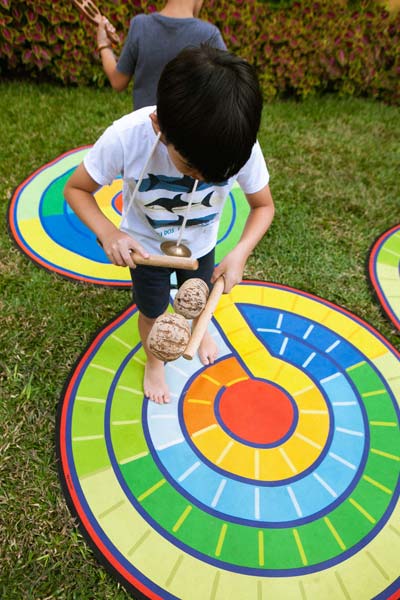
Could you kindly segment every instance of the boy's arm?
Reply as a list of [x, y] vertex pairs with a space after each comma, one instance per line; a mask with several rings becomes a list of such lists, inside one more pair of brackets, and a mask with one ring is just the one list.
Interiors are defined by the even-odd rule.
[[226, 255], [226, 256], [214, 270], [212, 281], [213, 283], [219, 276], [223, 275], [225, 280], [225, 293], [229, 293], [233, 286], [241, 282], [245, 265], [250, 254], [264, 235], [270, 226], [274, 216], [274, 205], [269, 186], [267, 185], [261, 190], [253, 194], [245, 194], [250, 207], [250, 212], [245, 224], [240, 240], [234, 249]]
[[66, 200], [78, 217], [91, 229], [102, 244], [104, 251], [112, 263], [119, 266], [128, 266], [134, 269], [135, 265], [131, 257], [130, 250], [138, 251], [146, 259], [149, 255], [140, 244], [127, 234], [122, 232], [103, 214], [96, 201], [93, 194], [98, 190], [99, 184], [90, 177], [82, 162], [72, 175], [65, 186], [64, 193]]
[[102, 49], [99, 51], [104, 71], [113, 89], [119, 92], [123, 91], [127, 88], [131, 78], [131, 76], [117, 70], [117, 61], [113, 51], [111, 43], [107, 35], [107, 30], [115, 31], [114, 27], [110, 24], [106, 18], [102, 17], [97, 30], [97, 47]]

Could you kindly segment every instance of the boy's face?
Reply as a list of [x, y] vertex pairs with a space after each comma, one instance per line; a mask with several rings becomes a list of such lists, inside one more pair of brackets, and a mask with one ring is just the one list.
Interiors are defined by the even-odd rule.
[[[166, 146], [171, 161], [179, 172], [194, 179], [203, 180], [203, 177], [200, 172], [187, 163], [187, 161], [180, 154], [175, 148], [172, 144], [168, 144], [162, 134], [160, 139]], [[160, 129], [156, 113], [155, 112], [150, 115], [154, 130], [157, 135], [160, 131]]]
[[172, 144], [166, 144], [167, 150], [170, 158], [175, 167], [179, 171], [184, 175], [188, 176], [194, 179], [201, 180], [203, 179], [202, 175], [196, 169], [189, 165], [183, 157], [179, 153]]

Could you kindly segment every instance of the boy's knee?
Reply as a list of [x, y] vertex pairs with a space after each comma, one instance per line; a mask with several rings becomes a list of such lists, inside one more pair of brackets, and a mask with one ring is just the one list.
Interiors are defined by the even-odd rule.
[[[144, 324], [148, 326], [152, 326], [159, 315], [159, 314], [156, 315], [152, 316], [148, 316], [141, 311], [139, 311], [139, 314], [141, 319]], [[164, 310], [162, 313], [159, 313], [162, 314], [163, 314]]]

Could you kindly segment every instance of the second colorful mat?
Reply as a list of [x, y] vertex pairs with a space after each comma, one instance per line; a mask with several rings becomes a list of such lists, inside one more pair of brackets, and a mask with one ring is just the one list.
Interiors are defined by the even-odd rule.
[[[131, 287], [129, 269], [113, 266], [97, 243], [94, 235], [75, 215], [64, 199], [63, 190], [67, 180], [89, 150], [89, 146], [75, 149], [60, 156], [37, 170], [18, 186], [10, 202], [8, 218], [11, 233], [18, 247], [36, 263], [48, 270], [74, 280], [115, 287]], [[231, 192], [226, 202], [220, 225], [216, 250], [216, 260], [217, 264], [237, 244], [249, 211], [247, 201], [238, 185]], [[116, 179], [112, 185], [100, 188], [96, 195], [96, 199], [104, 213], [116, 225], [120, 223], [122, 204], [122, 179]]]
[[400, 329], [400, 223], [386, 231], [376, 240], [371, 248], [369, 256], [368, 267], [369, 276], [373, 287], [379, 301], [385, 313], [399, 331]]

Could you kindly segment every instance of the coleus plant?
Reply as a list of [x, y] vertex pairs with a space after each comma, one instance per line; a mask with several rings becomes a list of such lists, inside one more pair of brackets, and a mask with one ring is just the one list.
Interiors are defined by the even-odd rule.
[[[210, 21], [219, 27], [229, 49], [243, 56], [257, 68], [266, 101], [275, 97], [295, 96], [300, 98], [327, 91], [342, 94], [372, 97], [396, 104], [400, 104], [400, 13], [389, 13], [377, 2], [370, 0], [349, 3], [344, 0], [297, 0], [284, 2], [255, 0], [205, 0], [200, 18]], [[68, 84], [83, 84], [104, 85], [105, 79], [96, 51], [96, 38], [94, 29], [70, 3], [47, 0], [0, 0], [0, 73], [35, 77], [39, 75]], [[120, 33], [126, 34], [132, 17], [141, 12], [153, 12], [162, 8], [165, 2], [158, 0], [103, 0], [98, 5]]]

